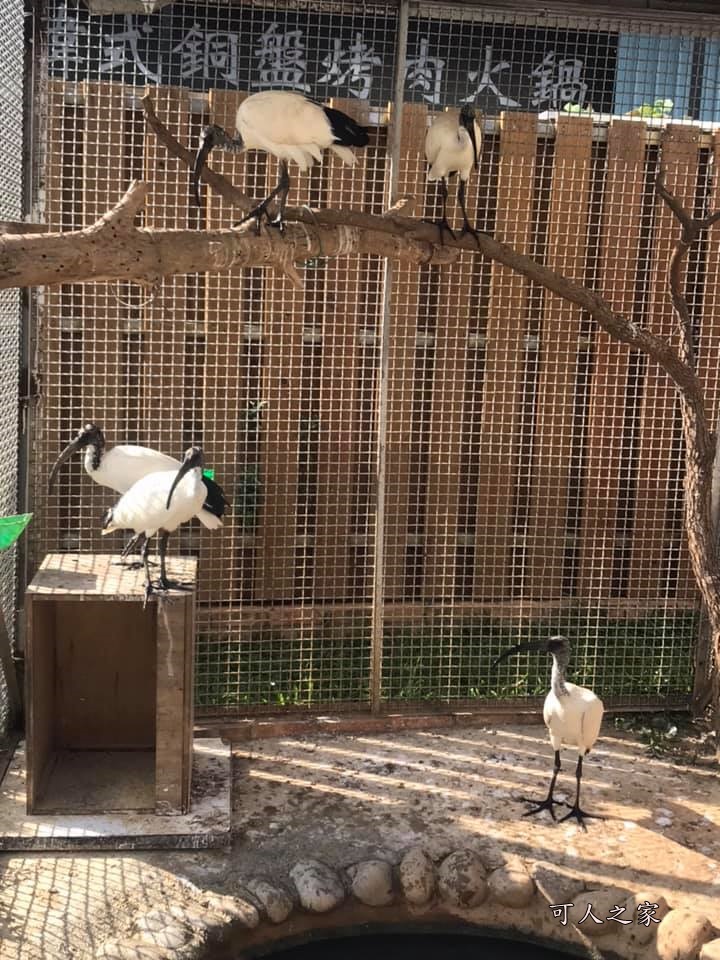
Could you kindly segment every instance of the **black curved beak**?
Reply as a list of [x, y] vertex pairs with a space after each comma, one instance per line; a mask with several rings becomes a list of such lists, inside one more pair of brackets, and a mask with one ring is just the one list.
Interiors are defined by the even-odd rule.
[[186, 455], [174, 479], [167, 498], [166, 507], [169, 511], [173, 494], [176, 488], [185, 475], [193, 469], [197, 467], [202, 467], [203, 463], [203, 458], [202, 451], [196, 449], [191, 453]]
[[518, 653], [526, 651], [547, 651], [548, 647], [546, 641], [529, 641], [514, 645], [506, 650], [495, 659], [491, 665], [492, 668], [496, 667], [499, 663]]
[[473, 146], [474, 158], [474, 168], [477, 172], [479, 166], [478, 149], [475, 132], [475, 125], [474, 121], [470, 123], [468, 132]]
[[469, 135], [473, 148], [474, 161], [473, 165], [476, 171], [479, 165], [478, 149], [478, 145], [475, 126], [476, 122], [475, 116], [462, 116], [461, 121]]
[[192, 182], [194, 198], [197, 206], [201, 206], [199, 187], [200, 176], [205, 165], [208, 157], [216, 142], [214, 132], [212, 127], [207, 127], [202, 132], [200, 140], [200, 145], [196, 155], [192, 171]]
[[81, 439], [77, 437], [67, 445], [61, 453], [51, 469], [48, 479], [48, 485], [47, 487], [48, 493], [52, 493], [52, 491], [55, 479], [60, 469], [71, 457], [77, 450], [81, 449]]

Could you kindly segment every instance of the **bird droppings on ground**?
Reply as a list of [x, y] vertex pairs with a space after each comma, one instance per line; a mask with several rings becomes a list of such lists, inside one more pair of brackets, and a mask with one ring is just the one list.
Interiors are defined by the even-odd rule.
[[[51, 855], [6, 854], [0, 857], [0, 957], [4, 960], [41, 960], [92, 958], [106, 939], [131, 936], [136, 915], [150, 912], [198, 908], [198, 889], [237, 896], [258, 876], [287, 890], [289, 871], [300, 861], [322, 861], [339, 870], [392, 856], [396, 862], [412, 847], [422, 846], [437, 864], [455, 850], [470, 849], [489, 861], [501, 851], [526, 861], [550, 861], [585, 877], [589, 889], [621, 887], [635, 893], [651, 888], [671, 905], [703, 913], [720, 929], [720, 784], [714, 766], [683, 766], [667, 759], [648, 757], [642, 739], [606, 721], [598, 743], [587, 759], [583, 784], [589, 804], [608, 819], [588, 822], [587, 834], [574, 823], [554, 824], [547, 813], [524, 819], [526, 806], [511, 799], [518, 794], [545, 796], [553, 755], [542, 725], [347, 736], [286, 737], [237, 745], [234, 752], [233, 847], [226, 851]], [[573, 802], [575, 757], [564, 750], [557, 797]], [[659, 827], [655, 820], [665, 817], [671, 824]]]

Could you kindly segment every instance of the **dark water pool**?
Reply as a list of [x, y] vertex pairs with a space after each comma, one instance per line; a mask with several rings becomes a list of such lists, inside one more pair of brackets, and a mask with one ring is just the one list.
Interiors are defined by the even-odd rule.
[[551, 948], [537, 945], [530, 942], [476, 936], [439, 933], [429, 934], [383, 933], [318, 940], [282, 948], [264, 956], [282, 960], [484, 960], [552, 960], [567, 959], [570, 954]]

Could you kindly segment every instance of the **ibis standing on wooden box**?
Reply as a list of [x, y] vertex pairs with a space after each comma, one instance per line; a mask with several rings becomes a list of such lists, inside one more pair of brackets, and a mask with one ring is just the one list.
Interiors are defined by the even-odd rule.
[[[322, 162], [322, 150], [329, 149], [348, 165], [353, 165], [356, 159], [350, 147], [365, 147], [369, 141], [367, 130], [341, 111], [313, 102], [301, 94], [290, 91], [263, 91], [247, 97], [238, 108], [236, 116], [237, 135], [232, 137], [219, 125], [204, 127], [192, 174], [192, 184], [196, 203], [200, 207], [199, 178], [210, 152], [216, 146], [236, 153], [256, 148], [279, 158], [280, 174], [278, 183], [271, 193], [239, 223], [255, 218], [258, 230], [263, 216], [270, 225], [283, 229], [283, 214], [290, 187], [288, 162], [295, 162], [301, 171], [307, 171], [315, 161]], [[274, 199], [277, 203], [277, 214], [271, 219], [267, 209]]]
[[551, 689], [544, 702], [543, 716], [555, 754], [554, 769], [547, 797], [541, 801], [528, 798], [518, 798], [537, 805], [523, 816], [533, 815], [547, 809], [555, 821], [554, 806], [561, 804], [552, 797], [560, 766], [560, 750], [563, 745], [576, 747], [578, 751], [576, 771], [576, 792], [575, 801], [568, 814], [560, 819], [560, 823], [572, 817], [585, 829], [584, 818], [591, 817], [602, 818], [584, 811], [580, 808], [580, 790], [584, 757], [593, 746], [599, 736], [604, 710], [603, 703], [592, 690], [565, 681], [565, 675], [570, 653], [570, 643], [564, 636], [556, 635], [545, 641], [534, 641], [517, 644], [504, 652], [493, 662], [493, 667], [510, 656], [523, 651], [544, 651], [551, 654], [553, 660], [551, 678]]
[[459, 181], [457, 198], [464, 218], [462, 234], [469, 233], [478, 239], [477, 231], [470, 225], [466, 208], [466, 184], [473, 169], [477, 169], [482, 133], [473, 107], [465, 104], [459, 112], [445, 112], [436, 117], [427, 132], [425, 142], [425, 157], [430, 166], [427, 178], [431, 181], [439, 181], [442, 203], [442, 218], [438, 222], [441, 243], [444, 229], [454, 236], [447, 219], [448, 178], [457, 173]]
[[144, 535], [145, 539], [142, 552], [142, 558], [146, 574], [146, 600], [153, 588], [149, 567], [149, 539], [157, 533], [159, 537], [160, 573], [159, 586], [165, 591], [173, 585], [167, 580], [166, 565], [167, 544], [170, 535], [181, 525], [196, 516], [202, 507], [206, 493], [202, 470], [203, 464], [203, 453], [200, 447], [192, 447], [187, 450], [178, 470], [161, 471], [148, 474], [136, 482], [104, 516], [101, 533], [105, 535], [118, 530], [133, 530], [136, 535]]
[[[108, 449], [103, 432], [95, 423], [87, 423], [61, 453], [50, 471], [47, 490], [51, 493], [56, 476], [62, 465], [68, 461], [75, 452], [84, 450], [84, 467], [86, 472], [96, 483], [123, 494], [146, 475], [160, 471], [177, 471], [181, 465], [180, 461], [151, 448], [129, 444], [117, 445]], [[220, 486], [208, 477], [203, 477], [205, 497], [196, 515], [199, 521], [208, 529], [215, 529], [221, 526], [227, 502]], [[124, 557], [143, 539], [143, 535], [132, 538], [123, 552]]]

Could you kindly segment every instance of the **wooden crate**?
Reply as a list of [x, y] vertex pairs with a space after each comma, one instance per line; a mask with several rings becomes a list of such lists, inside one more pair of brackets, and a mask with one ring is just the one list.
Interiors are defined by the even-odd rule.
[[27, 727], [27, 813], [80, 813], [143, 810], [169, 815], [188, 812], [192, 755], [194, 618], [197, 562], [194, 558], [168, 558], [168, 578], [184, 585], [161, 600], [153, 597], [143, 609], [144, 572], [120, 566], [116, 556], [89, 554], [49, 554], [26, 592], [27, 632], [26, 699]]

